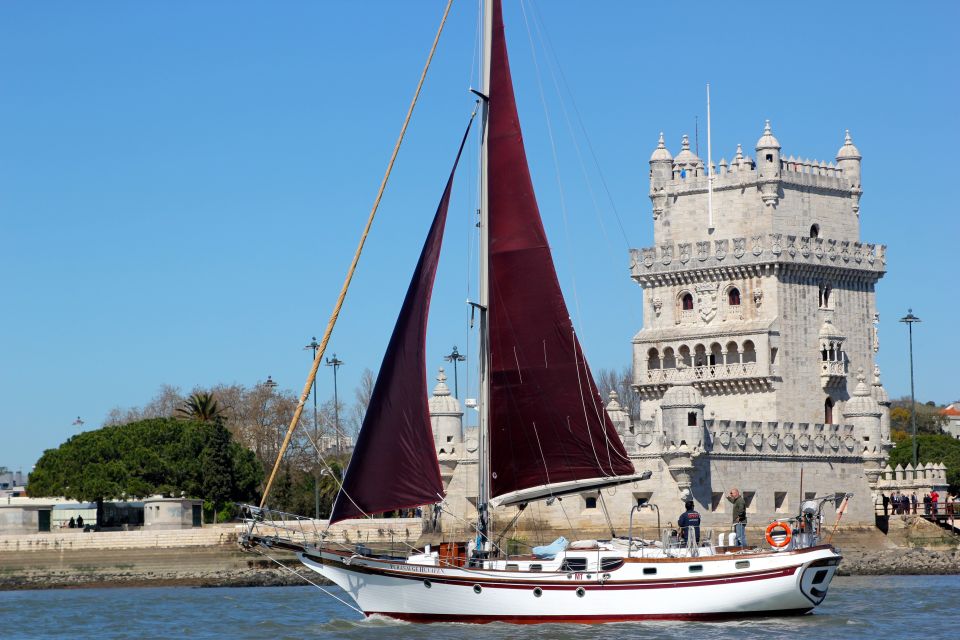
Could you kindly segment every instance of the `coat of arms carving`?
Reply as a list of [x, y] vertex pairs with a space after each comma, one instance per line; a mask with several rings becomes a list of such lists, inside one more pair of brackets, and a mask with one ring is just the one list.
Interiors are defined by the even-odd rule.
[[697, 301], [697, 306], [700, 317], [704, 322], [709, 323], [716, 315], [718, 307], [718, 285], [713, 283], [705, 283], [696, 285]]

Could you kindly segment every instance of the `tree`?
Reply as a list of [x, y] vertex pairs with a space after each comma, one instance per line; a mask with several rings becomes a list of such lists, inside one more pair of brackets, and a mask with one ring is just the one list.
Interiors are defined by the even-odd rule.
[[193, 392], [189, 398], [188, 397], [176, 411], [183, 417], [206, 423], [220, 423], [225, 420], [225, 414], [219, 405], [213, 393], [207, 392]]
[[[925, 434], [917, 436], [918, 462], [922, 464], [933, 463], [943, 463], [947, 468], [947, 480], [952, 493], [960, 492], [960, 440], [955, 439], [949, 435], [935, 435]], [[899, 464], [904, 467], [912, 463], [912, 438], [905, 436], [898, 438], [895, 446], [891, 451], [888, 463], [891, 467], [895, 467]]]
[[[946, 423], [946, 418], [939, 414], [939, 410], [935, 403], [918, 403], [916, 405], [916, 413], [917, 433], [936, 435], [942, 433], [942, 428]], [[912, 433], [911, 412], [911, 404], [909, 396], [892, 401], [890, 414], [891, 424], [891, 430], [903, 432], [908, 435]]]
[[632, 368], [628, 366], [618, 371], [611, 369], [601, 369], [597, 371], [596, 382], [604, 404], [607, 405], [610, 390], [616, 391], [619, 396], [618, 400], [621, 405], [629, 414], [632, 420], [640, 420], [640, 397], [632, 388]]
[[74, 436], [57, 448], [45, 451], [29, 477], [28, 490], [32, 496], [62, 496], [73, 499], [96, 502], [98, 506], [98, 524], [102, 524], [104, 500], [144, 497], [159, 493], [180, 494], [208, 500], [217, 510], [231, 500], [254, 500], [263, 473], [251, 452], [232, 440], [223, 425], [168, 418], [154, 418], [82, 433]]

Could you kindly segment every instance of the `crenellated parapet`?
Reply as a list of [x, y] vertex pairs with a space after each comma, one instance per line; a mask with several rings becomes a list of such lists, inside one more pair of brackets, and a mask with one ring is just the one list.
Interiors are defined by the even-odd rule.
[[855, 432], [854, 425], [793, 422], [776, 422], [717, 420], [706, 420], [707, 448], [711, 456], [754, 458], [841, 458], [849, 460], [862, 458], [863, 445]]
[[835, 272], [838, 279], [855, 277], [850, 273], [859, 273], [863, 279], [876, 282], [886, 271], [886, 246], [881, 244], [863, 243], [819, 237], [815, 238], [776, 233], [747, 237], [716, 239], [670, 244], [631, 250], [631, 277], [641, 285], [662, 286], [701, 280], [705, 269], [728, 271], [730, 276], [761, 275], [779, 265], [795, 265], [797, 269], [806, 267]]
[[884, 468], [877, 484], [877, 488], [882, 491], [888, 491], [892, 490], [928, 492], [934, 489], [945, 490], [948, 486], [946, 466], [942, 463], [919, 463], [916, 467], [908, 463], [906, 467], [899, 464], [893, 469], [888, 465]]

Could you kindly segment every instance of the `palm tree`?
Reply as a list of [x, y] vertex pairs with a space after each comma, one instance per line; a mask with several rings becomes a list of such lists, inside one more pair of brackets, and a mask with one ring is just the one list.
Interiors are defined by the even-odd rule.
[[226, 418], [225, 412], [219, 405], [213, 394], [208, 392], [194, 392], [183, 402], [182, 406], [177, 409], [177, 413], [182, 417], [206, 423], [222, 423]]

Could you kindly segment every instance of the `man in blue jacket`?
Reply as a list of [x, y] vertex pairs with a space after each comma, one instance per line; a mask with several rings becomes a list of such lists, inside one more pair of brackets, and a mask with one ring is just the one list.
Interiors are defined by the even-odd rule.
[[680, 531], [680, 538], [684, 543], [688, 543], [688, 535], [689, 527], [693, 527], [695, 536], [696, 543], [700, 543], [700, 534], [701, 516], [694, 508], [694, 502], [688, 499], [685, 504], [685, 512], [679, 517], [678, 524]]

